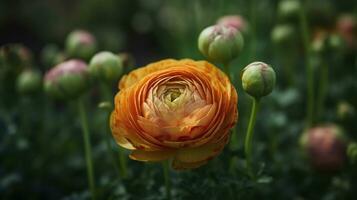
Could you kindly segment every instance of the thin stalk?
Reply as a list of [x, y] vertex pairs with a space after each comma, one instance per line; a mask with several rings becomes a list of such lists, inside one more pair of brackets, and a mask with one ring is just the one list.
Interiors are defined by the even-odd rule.
[[256, 55], [256, 39], [257, 35], [256, 34], [257, 30], [256, 22], [257, 24], [256, 15], [256, 5], [255, 0], [250, 0], [250, 19], [251, 23], [250, 30], [251, 35], [250, 42], [251, 59], [255, 59]]
[[288, 83], [290, 88], [293, 88], [295, 85], [295, 78], [292, 64], [293, 66], [292, 54], [290, 53], [288, 53], [288, 55], [281, 54], [284, 60], [284, 64], [283, 68], [284, 68], [285, 77]]
[[169, 200], [173, 199], [171, 197], [171, 183], [169, 169], [169, 161], [163, 161], [162, 166], [163, 167], [163, 171], [165, 182], [165, 187], [167, 198]]
[[95, 187], [94, 172], [94, 168], [93, 163], [91, 146], [90, 141], [90, 137], [88, 125], [87, 117], [83, 101], [80, 99], [78, 99], [78, 111], [80, 116], [80, 120], [82, 128], [83, 137], [84, 145], [85, 156], [87, 171], [88, 181], [91, 193], [92, 199], [93, 200], [97, 199], [96, 198]]
[[317, 118], [318, 116], [320, 120], [324, 113], [324, 105], [327, 93], [328, 82], [329, 76], [329, 70], [327, 65], [325, 64], [322, 66], [321, 67], [319, 85], [319, 92], [317, 98]]
[[254, 179], [255, 177], [252, 166], [252, 146], [253, 132], [256, 120], [257, 113], [259, 108], [259, 99], [255, 98], [253, 98], [252, 108], [251, 111], [248, 127], [245, 139], [245, 148], [246, 162], [248, 173], [250, 176], [250, 177]]
[[303, 38], [303, 43], [305, 51], [306, 72], [307, 78], [307, 100], [306, 115], [307, 113], [306, 120], [306, 125], [307, 127], [311, 127], [313, 125], [314, 121], [314, 99], [315, 101], [314, 92], [314, 76], [313, 67], [311, 61], [311, 52], [309, 30], [307, 22], [307, 19], [304, 7], [306, 6], [302, 5], [300, 11], [300, 27]]
[[[118, 148], [118, 154], [116, 157], [115, 152], [112, 148], [111, 143], [111, 139], [112, 139], [110, 127], [108, 125], [108, 133], [105, 139], [108, 152], [111, 154], [113, 163], [114, 163], [114, 166], [121, 178], [125, 178], [127, 177], [126, 158], [124, 153], [123, 153], [121, 148]], [[112, 96], [110, 88], [111, 88], [110, 85], [102, 84], [102, 90], [106, 99], [106, 101], [108, 101], [112, 102], [113, 97]], [[110, 111], [109, 110], [107, 120], [108, 118], [108, 123], [106, 124], [109, 124], [110, 118]], [[119, 167], [118, 165], [119, 163]]]
[[231, 73], [229, 63], [224, 63], [223, 66], [223, 70], [226, 74], [232, 83], [233, 84], [234, 84], [234, 80], [232, 79], [234, 79], [234, 75]]
[[[229, 63], [225, 63], [224, 65], [223, 63], [223, 67], [224, 71], [229, 78], [232, 84], [234, 85], [234, 74], [231, 73]], [[232, 134], [231, 145], [233, 149], [234, 147], [237, 143], [236, 134], [236, 124], [232, 129]]]

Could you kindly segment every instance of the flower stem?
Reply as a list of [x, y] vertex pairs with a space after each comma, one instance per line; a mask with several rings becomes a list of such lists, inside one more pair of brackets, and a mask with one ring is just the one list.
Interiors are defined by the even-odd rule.
[[94, 171], [92, 156], [91, 146], [90, 141], [90, 136], [89, 131], [87, 118], [85, 108], [82, 100], [78, 98], [78, 110], [79, 112], [82, 129], [84, 143], [85, 157], [86, 162], [87, 170], [88, 181], [92, 197], [92, 200], [95, 200], [96, 198], [95, 190]]
[[320, 77], [319, 84], [319, 92], [317, 98], [317, 117], [321, 120], [322, 117], [324, 113], [324, 104], [326, 97], [328, 84], [329, 70], [327, 65], [325, 63], [322, 67], [321, 65]]
[[162, 165], [163, 167], [163, 171], [165, 182], [165, 186], [167, 198], [169, 200], [171, 200], [171, 185], [169, 169], [169, 161], [163, 161]]
[[307, 109], [306, 114], [307, 112], [306, 125], [307, 127], [311, 127], [313, 125], [314, 121], [314, 98], [315, 100], [314, 93], [314, 76], [313, 69], [310, 56], [311, 55], [311, 51], [309, 35], [309, 30], [307, 22], [307, 19], [305, 11], [304, 5], [302, 5], [300, 11], [300, 28], [302, 33], [303, 39], [303, 43], [305, 50], [306, 73], [307, 75]]
[[[116, 169], [118, 172], [121, 178], [126, 178], [127, 174], [126, 163], [126, 158], [121, 148], [118, 148], [118, 154], [116, 159], [116, 155], [115, 157], [114, 152], [110, 144], [111, 142], [111, 138], [112, 138], [110, 133], [111, 133], [110, 127], [108, 127], [108, 133], [106, 138], [106, 142], [107, 148], [109, 152], [112, 156], [112, 159]], [[102, 84], [102, 90], [103, 90], [106, 101], [108, 101], [112, 102], [112, 96], [110, 88], [111, 88], [110, 85], [104, 84]], [[107, 118], [109, 122], [110, 120], [110, 112], [108, 112], [108, 116]], [[116, 164], [118, 161], [119, 166]]]
[[223, 69], [226, 74], [229, 78], [233, 85], [234, 85], [234, 81], [233, 78], [234, 80], [234, 76], [235, 75], [231, 74], [229, 63], [224, 63], [223, 65]]
[[250, 16], [251, 22], [250, 31], [251, 35], [250, 42], [250, 50], [251, 52], [250, 59], [255, 59], [257, 52], [256, 53], [257, 48], [256, 47], [257, 37], [256, 32], [257, 34], [257, 28], [256, 23], [257, 25], [256, 10], [256, 4], [255, 0], [250, 0]]
[[118, 151], [119, 163], [120, 173], [122, 178], [126, 178], [127, 176], [126, 160], [125, 154], [123, 152], [121, 148], [119, 148]]
[[247, 131], [245, 139], [245, 147], [246, 163], [249, 176], [254, 179], [255, 177], [252, 167], [252, 147], [253, 131], [255, 124], [257, 114], [259, 107], [259, 99], [253, 97], [253, 101], [252, 106], [251, 113], [250, 117]]

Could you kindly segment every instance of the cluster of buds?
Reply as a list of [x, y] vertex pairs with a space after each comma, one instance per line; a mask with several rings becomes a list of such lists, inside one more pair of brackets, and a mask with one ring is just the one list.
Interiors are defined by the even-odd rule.
[[12, 72], [16, 74], [17, 73], [21, 72], [24, 68], [24, 67], [31, 66], [32, 64], [33, 56], [30, 50], [26, 47], [20, 44], [7, 44], [9, 45], [5, 45], [0, 48], [0, 63], [1, 71]]
[[311, 45], [312, 51], [317, 54], [325, 55], [333, 51], [341, 50], [344, 45], [344, 41], [342, 40], [341, 36], [335, 33], [329, 33], [328, 31], [324, 31], [318, 30], [320, 31], [317, 31]]
[[317, 126], [306, 131], [302, 136], [300, 141], [303, 148], [308, 157], [313, 168], [317, 170], [326, 172], [331, 171], [335, 171], [341, 169], [344, 165], [346, 158], [346, 152], [347, 144], [342, 129], [335, 125], [331, 124], [329, 125], [325, 125]]

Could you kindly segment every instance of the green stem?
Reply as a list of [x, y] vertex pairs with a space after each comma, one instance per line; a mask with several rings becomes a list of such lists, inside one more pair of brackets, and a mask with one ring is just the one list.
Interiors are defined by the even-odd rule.
[[310, 56], [311, 55], [311, 51], [309, 35], [309, 29], [308, 27], [306, 14], [304, 9], [305, 5], [302, 5], [300, 11], [300, 27], [302, 34], [303, 38], [303, 42], [305, 50], [306, 73], [307, 75], [307, 109], [306, 114], [307, 112], [306, 125], [307, 127], [311, 127], [313, 125], [314, 121], [314, 76], [313, 69]]
[[223, 69], [226, 74], [229, 78], [232, 83], [233, 84], [234, 84], [233, 79], [234, 79], [234, 75], [232, 74], [231, 73], [229, 63], [224, 63], [223, 65]]
[[295, 77], [293, 72], [293, 68], [292, 66], [293, 64], [292, 57], [291, 53], [288, 53], [288, 55], [281, 54], [284, 60], [285, 60], [283, 68], [284, 68], [285, 76], [286, 79], [290, 87], [293, 88], [295, 84]]
[[[112, 159], [114, 163], [115, 167], [119, 174], [121, 178], [125, 178], [127, 177], [126, 158], [124, 153], [123, 153], [121, 148], [118, 148], [118, 154], [116, 159], [116, 156], [113, 154], [115, 153], [112, 148], [110, 144], [111, 143], [111, 139], [112, 137], [110, 133], [111, 133], [110, 127], [108, 125], [108, 133], [106, 138], [106, 142], [107, 148], [111, 155], [112, 155]], [[104, 94], [106, 101], [110, 101], [112, 104], [112, 98], [113, 100], [112, 94], [110, 88], [111, 88], [110, 85], [102, 84], [102, 90], [104, 93]], [[108, 118], [108, 122], [110, 119], [110, 113], [109, 111]], [[115, 163], [117, 163], [118, 160], [119, 166]]]
[[127, 176], [126, 158], [125, 154], [124, 153], [120, 147], [118, 150], [118, 153], [119, 161], [121, 176], [122, 178], [126, 178]]
[[253, 132], [256, 120], [257, 113], [259, 108], [259, 99], [253, 98], [252, 108], [250, 117], [247, 131], [245, 139], [245, 148], [246, 162], [248, 173], [250, 176], [250, 177], [254, 179], [255, 177], [252, 167], [252, 146]]
[[324, 103], [326, 98], [327, 92], [328, 83], [329, 71], [328, 67], [325, 63], [321, 68], [319, 84], [319, 92], [317, 98], [317, 117], [321, 120], [322, 116], [323, 118], [324, 110]]
[[169, 200], [171, 200], [171, 185], [169, 169], [169, 161], [163, 161], [162, 165], [163, 167], [163, 171], [165, 182], [165, 186], [167, 198]]
[[92, 153], [90, 141], [90, 137], [86, 113], [83, 101], [80, 99], [78, 99], [78, 110], [79, 112], [82, 129], [84, 143], [85, 157], [86, 162], [87, 170], [88, 181], [92, 197], [92, 200], [96, 199], [95, 187], [94, 174], [94, 169], [92, 157]]
[[256, 7], [255, 0], [250, 0], [250, 12], [251, 24], [250, 28], [251, 38], [250, 44], [251, 56], [250, 58], [254, 60], [256, 56], [256, 31], [257, 33], [256, 28], [257, 28], [256, 25], [257, 20], [256, 19]]

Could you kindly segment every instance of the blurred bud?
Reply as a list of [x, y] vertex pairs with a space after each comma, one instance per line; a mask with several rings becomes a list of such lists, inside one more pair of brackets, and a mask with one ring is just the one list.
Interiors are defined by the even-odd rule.
[[36, 70], [29, 69], [25, 69], [17, 78], [17, 82], [16, 87], [17, 85], [17, 91], [22, 94], [30, 94], [35, 93], [41, 90], [42, 88], [42, 77], [40, 72]]
[[113, 109], [113, 104], [107, 101], [102, 101], [104, 102], [100, 102], [98, 105], [98, 108], [105, 110], [112, 111]]
[[333, 124], [323, 125], [312, 128], [306, 131], [302, 136], [300, 142], [310, 161], [312, 166], [316, 169], [322, 171], [334, 171], [338, 170], [342, 168], [346, 159], [346, 141], [343, 132], [341, 128]]
[[124, 34], [118, 29], [111, 27], [104, 27], [96, 31], [96, 34], [98, 43], [98, 47], [99, 45], [100, 49], [104, 49], [108, 51], [116, 52], [123, 48], [125, 45], [126, 39]]
[[349, 144], [347, 149], [347, 153], [349, 160], [353, 163], [355, 163], [357, 160], [357, 143], [353, 142]]
[[214, 25], [204, 29], [199, 36], [198, 41], [198, 47], [202, 54], [208, 59], [212, 61], [221, 63], [226, 64], [238, 57], [243, 47], [243, 38], [239, 31], [232, 27], [227, 27], [219, 25]]
[[0, 49], [0, 62], [1, 60], [0, 66], [4, 71], [16, 73], [20, 73], [23, 69], [23, 68], [28, 67], [32, 65], [33, 57], [32, 53], [31, 52], [28, 48], [21, 44], [9, 44], [2, 46]]
[[348, 46], [349, 47], [355, 47], [356, 45], [356, 36], [357, 32], [356, 25], [357, 24], [355, 19], [353, 15], [351, 15], [345, 14], [347, 15], [343, 15], [338, 18], [336, 26], [337, 31], [342, 37]]
[[46, 73], [44, 82], [45, 92], [52, 96], [56, 98], [64, 99], [68, 99], [75, 98], [79, 96], [89, 87], [90, 83], [90, 77], [87, 66], [82, 60], [73, 59], [59, 64]]
[[127, 53], [119, 53], [118, 56], [121, 62], [124, 69], [124, 73], [128, 73], [134, 69], [135, 65], [135, 60], [133, 56], [131, 54]]
[[93, 76], [98, 78], [108, 83], [111, 83], [119, 80], [120, 77], [123, 73], [123, 68], [122, 63], [118, 56], [110, 52], [105, 51], [95, 54], [94, 56], [91, 60], [89, 66], [89, 71]]
[[296, 30], [295, 29], [292, 25], [288, 24], [282, 24], [284, 25], [279, 25], [275, 26], [271, 33], [271, 38], [273, 42], [274, 43], [278, 45], [285, 45], [290, 43], [294, 41], [296, 35], [295, 34]]
[[342, 101], [338, 103], [337, 108], [337, 115], [339, 119], [343, 120], [349, 118], [350, 118], [354, 115], [355, 111], [354, 107], [352, 105], [345, 101]]
[[65, 56], [64, 55], [60, 50], [58, 46], [54, 44], [48, 44], [42, 49], [41, 54], [41, 60], [43, 64], [44, 64], [46, 68], [49, 68], [58, 64], [59, 63], [63, 62], [65, 60]]
[[260, 98], [267, 95], [271, 93], [275, 85], [276, 80], [276, 76], [275, 72], [272, 67], [271, 67], [265, 63], [261, 62], [253, 62], [247, 66], [243, 69], [241, 74], [243, 89], [250, 95], [255, 98]]
[[301, 8], [301, 4], [299, 0], [283, 0], [282, 2], [281, 0], [278, 6], [278, 15], [283, 19], [287, 19], [294, 18], [298, 16], [299, 16], [300, 8]]
[[222, 25], [228, 27], [232, 27], [244, 33], [247, 31], [247, 24], [245, 20], [242, 16], [238, 15], [226, 15], [228, 16], [224, 16], [218, 19], [217, 22], [218, 25]]
[[69, 34], [66, 40], [66, 52], [70, 57], [74, 58], [78, 58], [86, 60], [89, 60], [91, 56], [95, 53], [97, 47], [96, 40], [92, 34], [86, 31], [82, 30], [75, 30]]
[[319, 32], [315, 33], [315, 36], [312, 42], [311, 47], [313, 52], [319, 54], [325, 54], [331, 52], [339, 51], [340, 49], [341, 51], [344, 46], [344, 43], [342, 39], [339, 35], [333, 33], [329, 33], [326, 31], [317, 31]]

